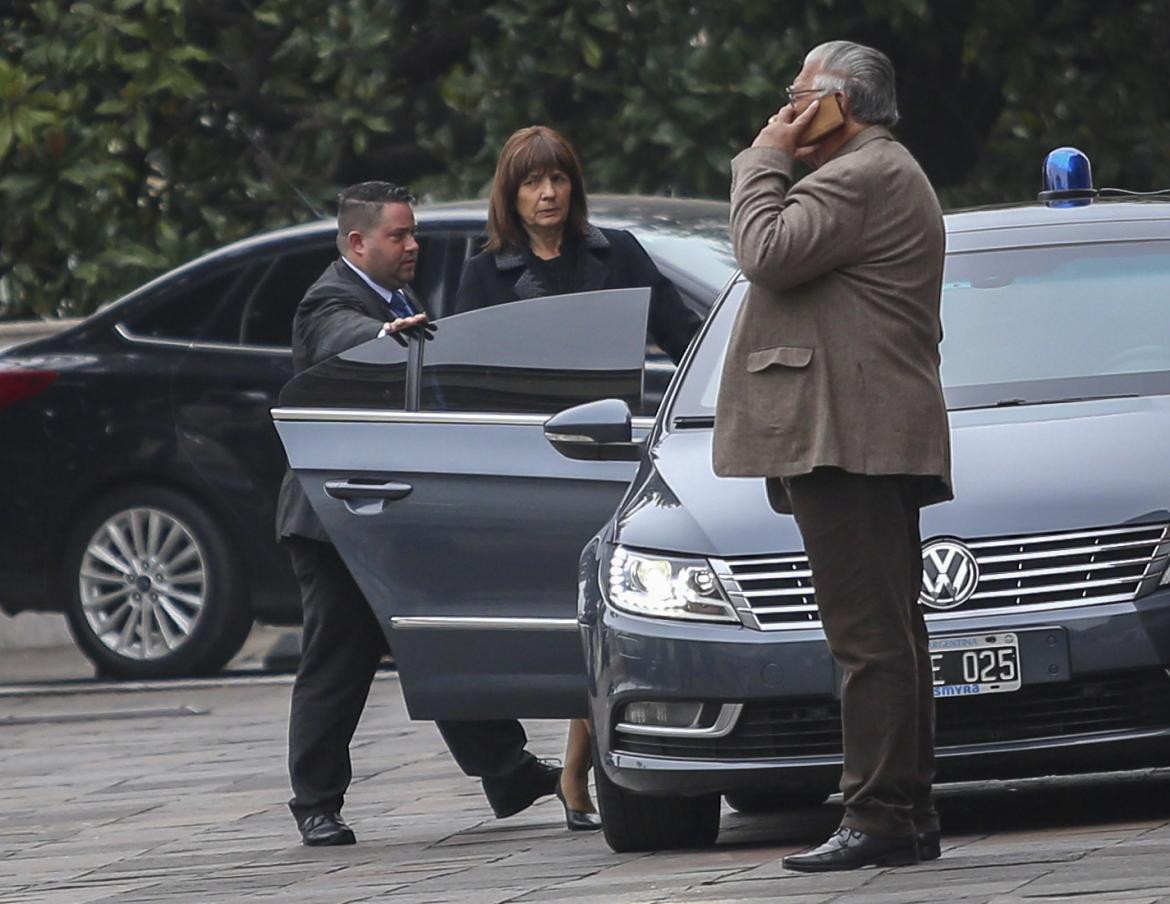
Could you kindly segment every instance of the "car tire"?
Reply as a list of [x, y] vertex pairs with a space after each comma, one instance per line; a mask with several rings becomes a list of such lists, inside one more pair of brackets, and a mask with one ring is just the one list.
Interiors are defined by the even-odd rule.
[[219, 671], [240, 649], [252, 625], [240, 563], [225, 532], [207, 510], [188, 496], [171, 488], [144, 485], [120, 489], [98, 500], [81, 516], [67, 544], [63, 572], [66, 618], [75, 641], [103, 678], [148, 679], [211, 674]]
[[832, 794], [832, 789], [812, 786], [756, 791], [741, 791], [725, 793], [724, 799], [731, 808], [742, 814], [757, 814], [819, 806]]
[[624, 790], [610, 780], [599, 763], [595, 748], [594, 755], [595, 784], [605, 840], [615, 853], [709, 847], [715, 843], [720, 828], [720, 798], [718, 794], [709, 794], [696, 797], [663, 797], [638, 794]]

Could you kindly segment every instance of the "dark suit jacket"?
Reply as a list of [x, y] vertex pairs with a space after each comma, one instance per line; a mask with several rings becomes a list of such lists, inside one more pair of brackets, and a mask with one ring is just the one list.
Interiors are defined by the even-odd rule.
[[[575, 292], [609, 289], [651, 287], [652, 291], [649, 315], [649, 333], [676, 364], [701, 324], [701, 319], [684, 304], [673, 284], [663, 276], [634, 237], [624, 230], [600, 229], [590, 224], [581, 240]], [[541, 283], [539, 274], [529, 267], [526, 251], [508, 249], [497, 253], [483, 252], [469, 259], [464, 266], [457, 294], [456, 314], [509, 302], [546, 296], [552, 293]]]
[[[292, 352], [294, 375], [357, 345], [376, 337], [382, 325], [392, 318], [387, 303], [362, 281], [344, 261], [340, 259], [329, 266], [319, 279], [307, 290], [294, 315]], [[290, 536], [298, 536], [325, 542], [329, 539], [304, 494], [299, 482], [290, 470], [286, 473], [280, 489], [276, 518], [277, 540]], [[411, 301], [417, 311], [423, 310], [412, 296]]]
[[940, 297], [945, 240], [941, 209], [926, 176], [908, 151], [882, 126], [870, 126], [853, 138], [821, 167], [794, 183], [792, 156], [772, 148], [748, 148], [732, 161], [731, 230], [736, 259], [751, 285], [732, 332], [724, 364], [715, 417], [714, 468], [720, 476], [792, 477], [825, 465], [862, 475], [918, 475], [922, 505], [951, 498], [948, 417], [939, 377]]

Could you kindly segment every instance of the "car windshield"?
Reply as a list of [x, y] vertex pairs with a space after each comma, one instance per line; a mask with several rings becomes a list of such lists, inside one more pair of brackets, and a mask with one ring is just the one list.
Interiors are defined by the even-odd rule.
[[685, 273], [693, 280], [715, 291], [723, 287], [731, 278], [737, 269], [726, 221], [703, 221], [685, 225], [673, 224], [668, 227], [639, 225], [631, 226], [630, 231], [654, 258], [661, 270], [674, 272], [666, 275]]
[[[945, 266], [942, 305], [944, 340], [941, 346], [943, 383], [951, 409], [1170, 392], [1170, 242], [1133, 242], [969, 252], [949, 255]], [[707, 420], [713, 415], [724, 353], [733, 320], [746, 294], [747, 282], [737, 281], [713, 315], [685, 376], [671, 415], [676, 418]]]

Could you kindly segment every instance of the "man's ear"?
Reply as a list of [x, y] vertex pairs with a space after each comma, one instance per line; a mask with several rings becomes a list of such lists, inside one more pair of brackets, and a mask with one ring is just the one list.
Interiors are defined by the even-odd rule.
[[845, 92], [839, 90], [834, 92], [835, 96], [844, 118], [848, 121], [852, 119], [851, 114], [851, 106], [849, 98]]
[[346, 239], [349, 250], [356, 253], [361, 254], [364, 249], [364, 234], [358, 230], [351, 230], [347, 235]]

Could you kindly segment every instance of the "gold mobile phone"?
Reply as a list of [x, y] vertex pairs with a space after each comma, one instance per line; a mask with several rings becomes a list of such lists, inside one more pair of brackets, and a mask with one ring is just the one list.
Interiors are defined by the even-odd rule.
[[801, 135], [799, 139], [800, 146], [808, 146], [819, 142], [832, 132], [844, 124], [844, 118], [838, 101], [834, 93], [820, 98], [818, 110]]

